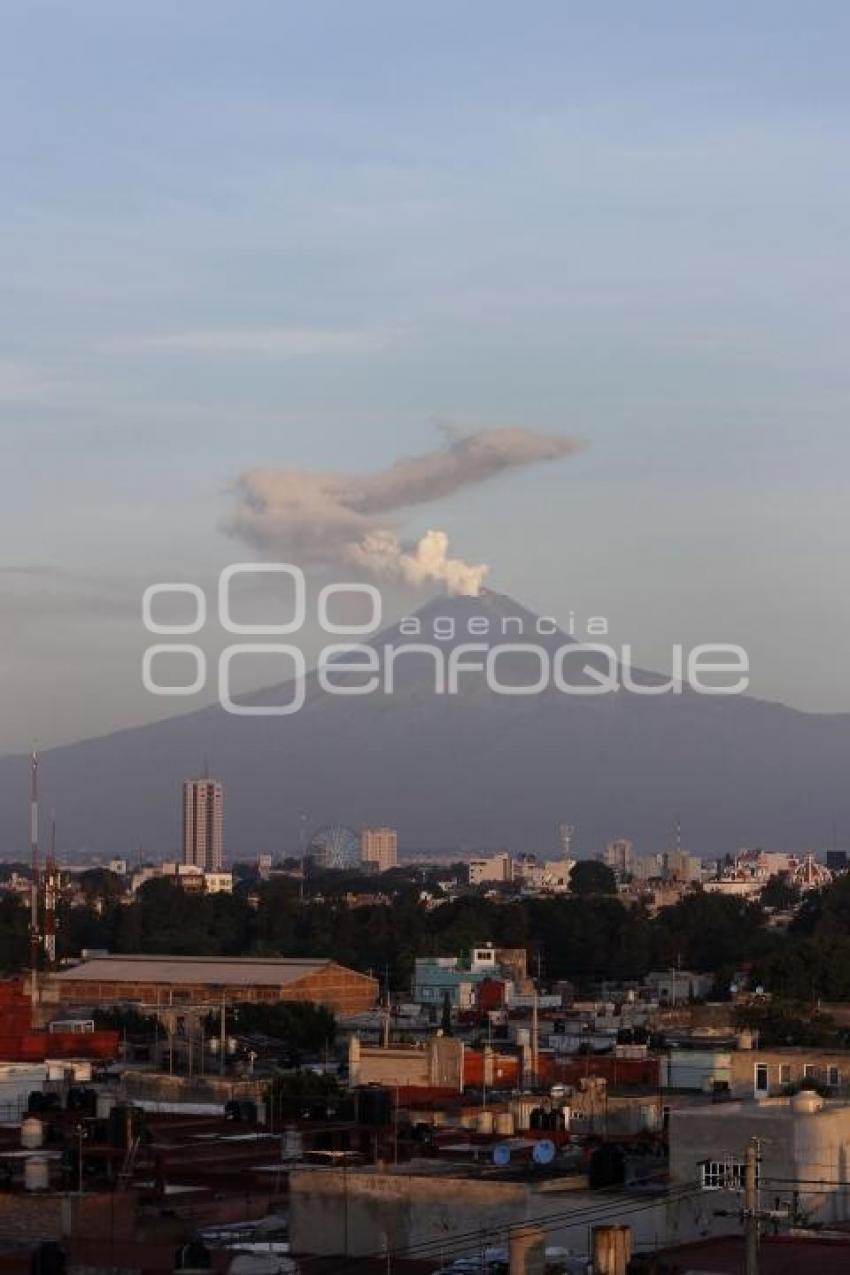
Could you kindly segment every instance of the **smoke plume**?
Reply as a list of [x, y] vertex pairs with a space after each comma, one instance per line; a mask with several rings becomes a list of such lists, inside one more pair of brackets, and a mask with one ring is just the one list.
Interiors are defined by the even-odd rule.
[[225, 529], [264, 552], [283, 553], [300, 565], [336, 565], [353, 567], [370, 575], [415, 586], [442, 581], [450, 593], [477, 595], [488, 570], [486, 564], [474, 565], [448, 555], [448, 537], [441, 530], [430, 530], [416, 542], [404, 542], [392, 525], [392, 516], [481, 482], [513, 468], [564, 457], [582, 446], [576, 438], [545, 434], [518, 427], [498, 427], [463, 433], [444, 428], [445, 445], [424, 455], [402, 459], [375, 474], [353, 475], [285, 469], [258, 468], [243, 473], [233, 485], [237, 503]]

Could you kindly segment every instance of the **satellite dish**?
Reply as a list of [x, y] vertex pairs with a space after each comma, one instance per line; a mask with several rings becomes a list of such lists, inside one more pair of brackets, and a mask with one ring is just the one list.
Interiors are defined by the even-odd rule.
[[534, 1162], [540, 1165], [546, 1165], [552, 1163], [555, 1157], [556, 1151], [555, 1144], [549, 1139], [542, 1139], [535, 1142], [533, 1150], [533, 1158]]
[[509, 1164], [511, 1157], [511, 1152], [510, 1147], [506, 1144], [502, 1143], [497, 1145], [493, 1148], [492, 1159], [495, 1166], [504, 1167]]

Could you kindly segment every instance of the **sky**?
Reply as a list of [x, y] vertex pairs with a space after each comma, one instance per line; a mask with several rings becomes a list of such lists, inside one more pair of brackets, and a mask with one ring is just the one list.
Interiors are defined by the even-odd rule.
[[0, 313], [0, 685], [0, 751], [46, 746], [195, 706], [150, 698], [141, 687], [141, 592], [155, 580], [211, 581], [246, 550], [225, 533], [237, 476], [257, 465], [359, 474], [435, 448], [439, 421], [461, 430], [503, 424], [587, 439], [577, 456], [502, 476], [414, 511], [399, 529], [407, 535], [439, 525], [465, 559], [490, 565], [489, 583], [550, 616], [603, 614], [644, 665], [664, 669], [673, 643], [738, 642], [749, 650], [753, 693], [811, 711], [850, 711], [844, 649], [850, 618], [847, 502], [850, 297], [847, 43], [850, 13], [843, 3], [608, 3], [393, 0], [61, 2], [8, 0], [0, 16], [0, 266], [4, 304]]

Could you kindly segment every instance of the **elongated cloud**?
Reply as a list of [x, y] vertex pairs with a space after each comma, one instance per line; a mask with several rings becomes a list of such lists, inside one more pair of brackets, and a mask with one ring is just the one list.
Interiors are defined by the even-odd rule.
[[485, 564], [473, 565], [449, 556], [446, 533], [434, 529], [414, 543], [403, 542], [387, 517], [460, 491], [516, 467], [563, 458], [582, 446], [576, 438], [541, 433], [518, 427], [499, 427], [464, 433], [444, 429], [446, 444], [430, 453], [397, 461], [385, 470], [361, 476], [287, 469], [257, 468], [243, 473], [234, 484], [237, 505], [225, 529], [264, 552], [284, 553], [299, 564], [350, 565], [378, 578], [393, 579], [415, 586], [442, 580], [451, 593], [477, 595], [488, 570]]

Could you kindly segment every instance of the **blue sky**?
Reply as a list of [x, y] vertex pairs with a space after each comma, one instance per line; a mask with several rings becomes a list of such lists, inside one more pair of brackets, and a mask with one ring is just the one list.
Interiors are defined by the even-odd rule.
[[841, 4], [517, 3], [258, 3], [27, 3], [4, 5], [0, 46], [0, 259], [5, 304], [0, 315], [0, 462], [4, 471], [2, 652], [2, 749], [77, 737], [164, 711], [140, 691], [138, 596], [148, 581], [180, 575], [201, 581], [239, 554], [218, 528], [228, 509], [227, 483], [252, 464], [364, 471], [434, 446], [434, 417], [466, 425], [508, 423], [587, 436], [590, 448], [562, 464], [516, 474], [417, 513], [407, 531], [442, 525], [465, 558], [491, 563], [491, 583], [549, 614], [604, 613], [645, 662], [662, 667], [671, 642], [740, 641], [750, 649], [755, 692], [809, 709], [850, 710], [843, 646], [850, 619], [847, 583], [848, 325], [847, 7]]

